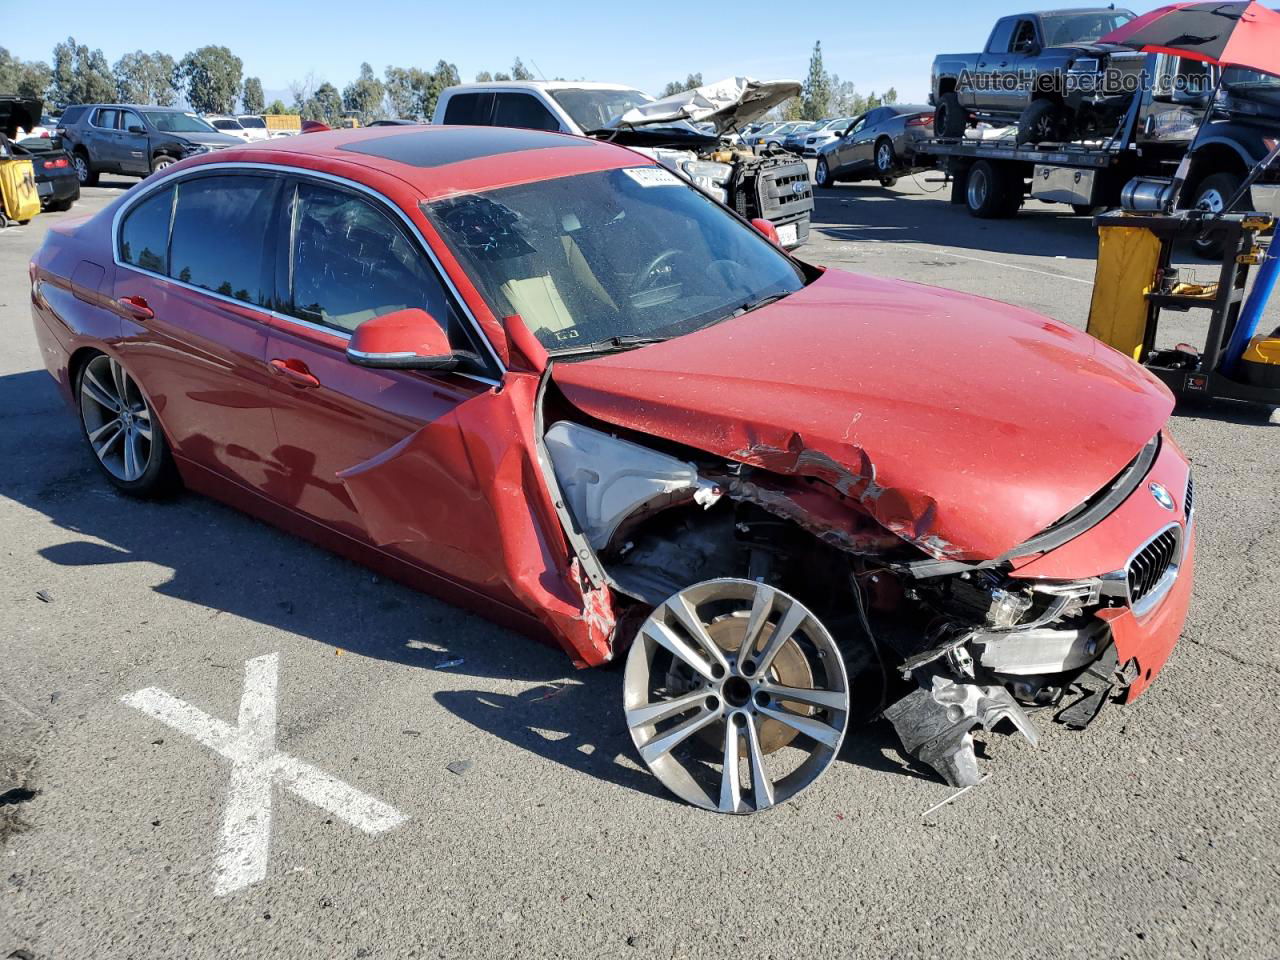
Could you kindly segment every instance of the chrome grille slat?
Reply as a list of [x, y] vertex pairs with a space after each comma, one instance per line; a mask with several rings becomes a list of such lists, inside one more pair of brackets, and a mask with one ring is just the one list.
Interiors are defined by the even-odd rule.
[[1128, 565], [1127, 574], [1130, 604], [1138, 604], [1155, 590], [1178, 558], [1180, 536], [1178, 527], [1170, 527], [1161, 532], [1138, 551]]

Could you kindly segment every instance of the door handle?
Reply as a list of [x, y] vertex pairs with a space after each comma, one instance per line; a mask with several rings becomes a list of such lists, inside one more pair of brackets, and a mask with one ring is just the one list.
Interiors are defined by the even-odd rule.
[[301, 388], [314, 388], [320, 386], [320, 381], [310, 372], [302, 361], [294, 359], [277, 359], [269, 360], [269, 367], [274, 374], [284, 377], [291, 385]]
[[118, 304], [128, 316], [139, 321], [152, 320], [155, 315], [144, 296], [122, 296], [117, 300]]

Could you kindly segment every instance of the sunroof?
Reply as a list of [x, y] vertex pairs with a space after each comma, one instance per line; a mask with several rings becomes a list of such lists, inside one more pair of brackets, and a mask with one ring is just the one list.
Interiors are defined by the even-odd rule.
[[568, 148], [592, 145], [590, 140], [533, 130], [501, 127], [452, 127], [447, 134], [440, 130], [395, 134], [342, 146], [340, 150], [383, 158], [418, 167], [436, 167], [499, 154], [546, 148]]

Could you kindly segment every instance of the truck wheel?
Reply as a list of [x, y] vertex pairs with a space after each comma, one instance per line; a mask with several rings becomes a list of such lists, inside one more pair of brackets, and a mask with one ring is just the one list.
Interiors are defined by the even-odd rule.
[[1019, 186], [1004, 170], [985, 160], [979, 160], [969, 170], [966, 187], [966, 203], [971, 215], [981, 219], [994, 219], [1012, 217], [1021, 206], [1022, 198]]
[[153, 174], [161, 171], [177, 162], [175, 158], [165, 155], [161, 155], [154, 158], [151, 165], [151, 171]]
[[963, 137], [968, 121], [967, 112], [960, 103], [958, 95], [954, 92], [942, 94], [935, 112], [935, 131], [938, 136], [949, 138]]
[[1029, 144], [1036, 144], [1061, 140], [1065, 134], [1066, 125], [1062, 110], [1057, 104], [1049, 100], [1038, 100], [1032, 102], [1021, 114], [1017, 126], [1016, 142], [1020, 145]]
[[93, 170], [88, 157], [83, 151], [78, 151], [73, 154], [72, 162], [77, 174], [81, 186], [95, 186], [98, 181], [98, 173]]
[[[1202, 180], [1194, 192], [1194, 201], [1191, 205], [1191, 209], [1200, 209], [1216, 213], [1223, 212], [1227, 204], [1238, 190], [1242, 182], [1241, 178], [1234, 173], [1224, 172], [1211, 175]], [[1219, 234], [1214, 233], [1203, 239], [1198, 235], [1191, 243], [1196, 254], [1205, 259], [1216, 260], [1222, 257], [1224, 250], [1223, 240]], [[1246, 196], [1240, 209], [1249, 210], [1252, 206], [1251, 197]]]
[[835, 187], [836, 181], [831, 175], [827, 161], [825, 157], [820, 157], [817, 161], [815, 167], [815, 181], [817, 186], [821, 188]]

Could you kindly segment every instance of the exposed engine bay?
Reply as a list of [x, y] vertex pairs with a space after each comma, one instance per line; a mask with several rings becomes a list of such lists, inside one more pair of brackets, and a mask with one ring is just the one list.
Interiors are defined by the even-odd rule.
[[[543, 434], [543, 450], [560, 516], [588, 575], [612, 586], [619, 615], [618, 648], [631, 642], [626, 683], [628, 722], [641, 756], [668, 788], [693, 804], [737, 814], [764, 809], [807, 787], [834, 758], [850, 720], [889, 719], [907, 753], [957, 787], [979, 782], [974, 731], [1009, 730], [1037, 743], [1032, 714], [1047, 710], [1069, 728], [1084, 729], [1109, 698], [1122, 696], [1137, 668], [1119, 663], [1108, 622], [1099, 612], [1153, 596], [1176, 570], [1178, 545], [1170, 542], [1133, 578], [1133, 570], [1070, 582], [1017, 578], [1008, 563], [942, 563], [880, 524], [851, 497], [811, 477], [790, 477], [610, 428], [558, 419]], [[1023, 551], [1050, 548], [1087, 527], [1134, 490], [1154, 458], [1158, 437], [1109, 487], [1040, 536]], [[776, 765], [799, 744], [807, 744], [784, 770]], [[739, 750], [747, 772], [739, 776]]]

